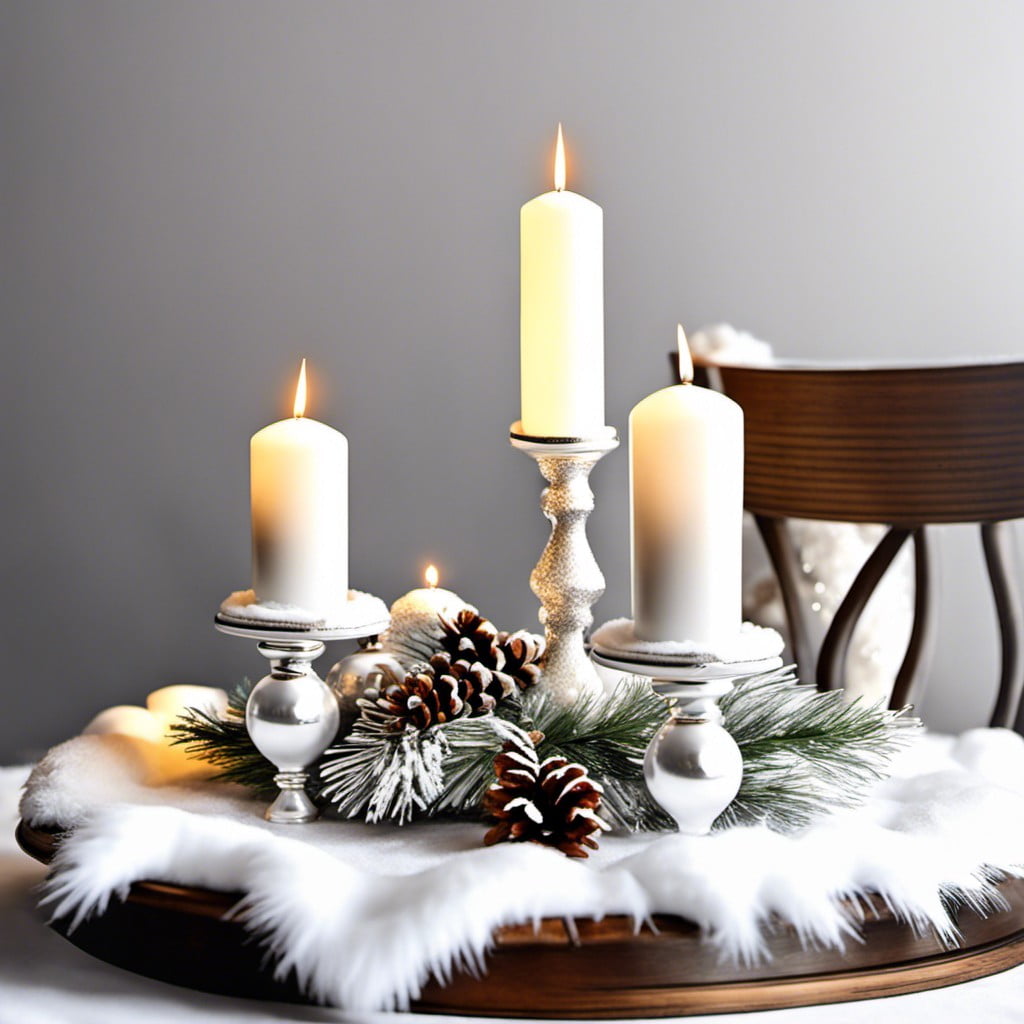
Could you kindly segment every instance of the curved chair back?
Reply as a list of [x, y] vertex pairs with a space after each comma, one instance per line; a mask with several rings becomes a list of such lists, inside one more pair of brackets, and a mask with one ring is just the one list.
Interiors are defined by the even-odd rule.
[[1024, 517], [1024, 361], [966, 365], [884, 368], [715, 366], [724, 392], [743, 406], [746, 423], [745, 506], [754, 514], [780, 582], [797, 666], [809, 678], [814, 664], [802, 607], [796, 595], [800, 568], [784, 521], [791, 517], [889, 524], [889, 531], [866, 562], [837, 611], [818, 654], [815, 676], [821, 688], [841, 687], [847, 649], [861, 611], [904, 542], [912, 537], [915, 553], [915, 618], [908, 649], [893, 689], [892, 706], [901, 706], [911, 699], [934, 625], [927, 526], [934, 524], [980, 523], [985, 556], [999, 619], [1002, 653], [1000, 688], [991, 724], [1024, 727], [1024, 711], [1019, 712], [1024, 684], [1024, 608], [1015, 574], [1010, 519]]

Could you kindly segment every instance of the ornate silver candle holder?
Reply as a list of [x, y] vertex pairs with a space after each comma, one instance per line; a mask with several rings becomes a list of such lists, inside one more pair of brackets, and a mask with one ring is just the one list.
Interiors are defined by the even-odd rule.
[[[592, 658], [600, 665], [628, 674], [649, 677], [656, 692], [674, 700], [669, 719], [653, 738], [644, 757], [644, 776], [651, 795], [677, 823], [680, 833], [706, 835], [715, 821], [734, 799], [742, 783], [743, 767], [741, 751], [731, 735], [721, 724], [722, 716], [716, 702], [741, 679], [782, 667], [782, 657], [766, 652], [782, 646], [782, 640], [774, 630], [762, 630], [761, 644], [747, 644], [749, 660], [721, 660], [706, 653], [671, 653], [655, 650], [660, 645], [621, 642], [622, 622], [607, 624], [594, 634]], [[619, 637], [613, 637], [609, 627], [619, 625]]]
[[598, 461], [620, 444], [615, 427], [606, 427], [601, 435], [590, 439], [533, 437], [522, 433], [521, 421], [510, 427], [510, 444], [535, 460], [548, 485], [541, 493], [541, 510], [552, 525], [551, 536], [530, 578], [531, 589], [543, 604], [539, 617], [545, 629], [546, 651], [541, 685], [560, 702], [569, 705], [585, 693], [600, 693], [603, 687], [584, 647], [584, 633], [593, 622], [591, 607], [605, 590], [605, 579], [590, 548], [586, 534], [586, 521], [595, 504], [588, 476]]
[[339, 724], [338, 698], [312, 668], [312, 664], [325, 650], [325, 641], [369, 638], [386, 630], [390, 620], [384, 603], [363, 593], [351, 601], [353, 613], [343, 626], [289, 627], [243, 619], [220, 611], [215, 619], [215, 627], [224, 634], [256, 640], [259, 653], [270, 661], [272, 670], [253, 687], [246, 706], [246, 727], [255, 746], [277, 769], [278, 796], [265, 811], [265, 818], [273, 823], [296, 824], [316, 820], [319, 812], [306, 791], [308, 769], [336, 737]]

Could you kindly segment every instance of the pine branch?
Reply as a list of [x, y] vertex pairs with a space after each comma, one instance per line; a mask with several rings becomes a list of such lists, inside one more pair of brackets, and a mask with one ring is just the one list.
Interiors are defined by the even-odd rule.
[[341, 743], [327, 751], [319, 763], [320, 798], [332, 804], [337, 815], [345, 818], [364, 817], [368, 823], [391, 819], [403, 825], [418, 813], [427, 812], [442, 794], [444, 785], [443, 764], [449, 747], [443, 728], [436, 727], [420, 731], [410, 728], [398, 733], [389, 732], [381, 722], [360, 718], [351, 732]]
[[569, 707], [561, 706], [544, 693], [529, 693], [524, 701], [523, 728], [540, 730], [545, 736], [538, 746], [539, 757], [561, 756], [583, 765], [604, 788], [601, 813], [613, 825], [633, 831], [642, 830], [658, 831], [673, 827], [672, 821], [650, 796], [643, 779], [643, 759], [649, 742], [668, 717], [668, 704], [644, 681], [626, 677], [609, 696], [588, 695]]
[[513, 738], [522, 743], [530, 743], [521, 724], [517, 724], [509, 715], [501, 716], [496, 714], [475, 718], [460, 719], [443, 728], [448, 746], [444, 769], [444, 792], [431, 809], [431, 815], [449, 814], [480, 816], [484, 794], [495, 778], [493, 765], [505, 742]]
[[592, 776], [614, 777], [620, 779], [641, 778], [643, 757], [650, 740], [667, 718], [666, 702], [645, 682], [629, 680], [619, 684], [611, 696], [588, 694], [571, 705], [562, 706], [545, 693], [530, 692], [524, 700], [524, 727], [541, 731], [545, 735], [537, 750], [541, 758], [557, 755], [584, 765]]
[[218, 781], [237, 783], [255, 790], [262, 796], [271, 796], [277, 791], [273, 781], [276, 769], [254, 746], [248, 734], [245, 723], [245, 708], [253, 683], [246, 678], [228, 694], [227, 717], [223, 719], [203, 708], [188, 708], [169, 729], [174, 738], [171, 745], [182, 745], [190, 758], [207, 762], [221, 770], [213, 778]]
[[847, 704], [842, 691], [818, 692], [814, 687], [798, 683], [789, 668], [745, 680], [719, 701], [724, 723], [740, 747], [744, 761], [744, 776], [738, 796], [715, 823], [716, 830], [739, 824], [762, 823], [776, 831], [793, 833], [836, 807], [853, 807], [863, 802], [871, 785], [885, 776], [893, 756], [906, 744], [906, 734], [895, 726], [899, 713], [858, 700]]
[[[425, 730], [394, 733], [365, 718], [354, 719], [355, 706], [346, 709], [338, 741], [310, 771], [321, 786], [320, 795], [340, 816], [405, 822], [414, 817], [446, 814], [479, 816], [484, 792], [493, 781], [493, 762], [506, 739], [536, 730], [544, 734], [538, 745], [539, 757], [561, 756], [583, 765], [605, 788], [602, 815], [615, 824], [633, 830], [669, 830], [673, 823], [648, 794], [643, 778], [643, 756], [652, 737], [666, 720], [668, 704], [643, 681], [627, 680], [620, 684], [610, 698], [590, 697], [564, 708], [539, 689], [511, 695], [489, 715], [462, 718]], [[742, 681], [719, 701], [725, 725], [739, 744], [744, 760], [743, 782], [734, 803], [718, 818], [715, 829], [760, 822], [779, 832], [797, 831], [834, 807], [858, 805], [903, 744], [906, 733], [895, 727], [897, 714], [860, 701], [845, 705], [841, 691], [822, 693], [798, 684], [788, 668]], [[201, 709], [190, 709], [172, 729], [189, 754], [219, 767], [219, 777], [272, 795], [274, 768], [254, 747], [244, 727], [244, 709], [252, 685], [246, 681], [230, 694], [228, 716], [224, 721]]]

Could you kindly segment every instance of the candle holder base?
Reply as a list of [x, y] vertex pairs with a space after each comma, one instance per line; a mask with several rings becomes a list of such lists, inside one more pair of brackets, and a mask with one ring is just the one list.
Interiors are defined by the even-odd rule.
[[584, 632], [593, 622], [591, 607], [604, 591], [606, 583], [586, 538], [586, 521], [595, 504], [588, 474], [602, 457], [619, 446], [616, 428], [607, 426], [594, 438], [542, 438], [523, 434], [521, 421], [510, 427], [510, 444], [535, 460], [548, 485], [541, 493], [541, 511], [552, 524], [551, 536], [530, 578], [531, 589], [543, 604], [539, 616], [545, 629], [546, 649], [541, 684], [560, 704], [570, 705], [585, 694], [600, 694], [603, 686], [584, 648]]
[[680, 832], [695, 835], [707, 834], [720, 814], [728, 807], [741, 787], [743, 767], [742, 755], [734, 739], [721, 724], [722, 717], [717, 702], [740, 679], [781, 668], [783, 659], [778, 655], [728, 662], [693, 653], [668, 654], [651, 651], [656, 645], [638, 643], [633, 651], [624, 650], [620, 642], [610, 649], [599, 642], [604, 627], [596, 633], [591, 657], [599, 665], [626, 673], [650, 678], [655, 691], [673, 700], [670, 718], [654, 736], [644, 757], [644, 776], [651, 795], [677, 823]]
[[241, 622], [220, 612], [215, 619], [215, 628], [228, 635], [256, 640], [259, 653], [270, 661], [272, 670], [253, 687], [246, 706], [246, 727], [254, 745], [278, 770], [274, 780], [280, 791], [265, 813], [266, 820], [280, 824], [300, 824], [316, 820], [319, 812], [306, 791], [308, 768], [334, 740], [339, 726], [339, 709], [336, 695], [315, 672], [311, 664], [325, 651], [325, 641], [340, 639], [360, 639], [379, 635], [388, 625], [386, 610], [381, 618], [382, 602], [375, 598], [363, 604], [369, 614], [355, 615], [345, 626], [304, 628]]

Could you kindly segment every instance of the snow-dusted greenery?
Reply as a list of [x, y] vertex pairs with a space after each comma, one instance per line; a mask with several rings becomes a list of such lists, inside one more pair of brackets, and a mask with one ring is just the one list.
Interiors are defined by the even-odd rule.
[[[667, 717], [669, 705], [644, 682], [628, 678], [608, 697], [588, 697], [567, 708], [548, 698], [541, 687], [504, 699], [493, 714], [462, 718], [421, 730], [393, 731], [363, 716], [343, 716], [342, 732], [312, 772], [320, 803], [340, 817], [405, 823], [414, 818], [439, 815], [480, 816], [483, 794], [494, 780], [493, 761], [506, 739], [533, 734], [540, 758], [558, 755], [582, 764], [605, 789], [602, 814], [614, 824], [633, 830], [667, 830], [673, 825], [651, 799], [643, 782], [642, 761], [648, 742]], [[860, 804], [874, 781], [883, 776], [905, 733], [896, 727], [898, 715], [877, 705], [844, 703], [841, 691], [821, 693], [798, 683], [787, 669], [745, 679], [720, 701], [725, 724], [739, 744], [744, 760], [744, 779], [737, 797], [716, 823], [716, 828], [760, 822], [779, 832], [797, 831], [834, 807]], [[173, 729], [188, 752], [221, 768], [220, 778], [272, 793], [275, 768], [253, 747], [244, 726], [244, 707], [251, 684], [245, 683], [232, 692], [226, 721], [194, 708]]]

